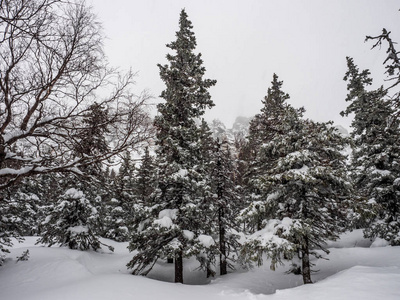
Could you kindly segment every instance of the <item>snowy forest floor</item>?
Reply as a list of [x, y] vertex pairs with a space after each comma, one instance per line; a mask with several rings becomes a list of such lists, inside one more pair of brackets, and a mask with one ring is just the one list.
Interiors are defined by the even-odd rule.
[[[320, 270], [311, 276], [315, 284], [303, 286], [301, 275], [286, 274], [290, 264], [278, 267], [276, 271], [270, 271], [268, 260], [262, 266], [247, 270], [237, 270], [227, 275], [208, 280], [202, 271], [196, 270], [197, 266], [195, 259], [185, 261], [184, 279], [187, 284], [172, 284], [174, 264], [159, 263], [150, 274], [149, 278], [131, 275], [125, 264], [134, 256], [127, 249], [127, 243], [118, 243], [108, 240], [104, 241], [116, 248], [113, 253], [105, 250], [101, 253], [92, 251], [84, 252], [64, 248], [35, 245], [37, 237], [27, 237], [23, 243], [15, 244], [0, 271], [0, 300], [59, 300], [63, 299], [86, 300], [117, 299], [121, 300], [172, 299], [208, 300], [221, 299], [271, 299], [275, 300], [292, 299], [300, 300], [307, 299], [341, 300], [348, 299], [400, 299], [400, 247], [390, 247], [378, 242], [372, 243], [363, 239], [361, 231], [357, 230], [342, 236], [341, 240], [330, 244], [330, 254], [326, 257], [330, 260], [320, 259], [315, 262], [314, 270]], [[20, 255], [29, 248], [30, 257], [28, 261], [17, 261], [16, 257]]]

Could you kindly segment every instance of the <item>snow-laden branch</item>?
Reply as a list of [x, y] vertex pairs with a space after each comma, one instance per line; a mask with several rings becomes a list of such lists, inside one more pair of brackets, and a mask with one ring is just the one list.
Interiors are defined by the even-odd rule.
[[[103, 53], [101, 28], [93, 13], [81, 1], [71, 2], [44, 0], [21, 1], [12, 0], [3, 2], [0, 8], [0, 189], [9, 186], [22, 177], [41, 173], [58, 172], [72, 172], [79, 173], [80, 168], [96, 162], [105, 161], [125, 150], [137, 148], [150, 137], [150, 124], [146, 101], [150, 97], [145, 93], [136, 96], [129, 90], [134, 83], [134, 73], [130, 71], [122, 76], [118, 70], [109, 67]], [[105, 128], [105, 137], [109, 146], [106, 151], [78, 156], [74, 152], [81, 139], [80, 133], [88, 131], [90, 124], [84, 122], [94, 103], [108, 111], [107, 119], [96, 125]]]

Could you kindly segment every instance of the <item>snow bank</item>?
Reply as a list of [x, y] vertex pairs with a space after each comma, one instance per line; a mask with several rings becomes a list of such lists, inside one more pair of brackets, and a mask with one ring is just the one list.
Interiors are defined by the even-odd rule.
[[[320, 271], [314, 274], [312, 278], [315, 284], [303, 286], [301, 276], [285, 273], [289, 265], [279, 267], [275, 272], [270, 270], [267, 262], [264, 266], [247, 271], [239, 269], [234, 272], [210, 281], [206, 279], [206, 274], [197, 269], [196, 259], [184, 261], [184, 278], [186, 283], [210, 283], [206, 285], [185, 285], [159, 281], [139, 276], [132, 276], [126, 268], [126, 264], [134, 254], [128, 252], [126, 243], [118, 243], [108, 240], [102, 241], [115, 247], [115, 253], [107, 252], [100, 253], [91, 251], [83, 252], [64, 248], [35, 245], [36, 238], [28, 237], [24, 243], [15, 245], [4, 264], [0, 269], [0, 300], [61, 300], [65, 299], [84, 300], [92, 299], [101, 300], [111, 299], [126, 300], [138, 299], [143, 300], [164, 299], [216, 300], [245, 299], [300, 300], [321, 299], [326, 300], [375, 299], [396, 300], [400, 299], [400, 247], [383, 247], [367, 248], [357, 247], [345, 248], [332, 248], [328, 260], [314, 260], [315, 268]], [[173, 280], [174, 265], [161, 261], [155, 267], [149, 277], [157, 276], [166, 280]], [[28, 248], [31, 256], [28, 261], [16, 262], [16, 257], [21, 255]]]
[[363, 231], [362, 229], [358, 229], [350, 232], [346, 232], [345, 234], [341, 234], [339, 239], [336, 241], [328, 241], [327, 243], [327, 247], [330, 248], [343, 248], [364, 247], [370, 247], [373, 242], [369, 239], [364, 238], [363, 235]]
[[396, 300], [400, 299], [400, 267], [369, 267], [357, 266], [344, 271], [316, 284], [303, 286], [294, 289], [280, 290], [275, 294], [268, 298], [272, 300], [315, 299], [334, 300], [375, 299]]

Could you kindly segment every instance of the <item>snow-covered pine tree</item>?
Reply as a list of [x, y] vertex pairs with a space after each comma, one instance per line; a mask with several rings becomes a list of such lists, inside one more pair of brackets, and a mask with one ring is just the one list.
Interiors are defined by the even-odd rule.
[[351, 102], [342, 115], [354, 114], [352, 125], [353, 130], [351, 134], [354, 144], [352, 159], [353, 178], [356, 189], [367, 204], [364, 217], [367, 221], [368, 225], [364, 232], [365, 236], [371, 238], [378, 237], [386, 240], [392, 245], [400, 245], [400, 130], [400, 121], [395, 115], [395, 107], [387, 96], [387, 91], [382, 87], [375, 90], [367, 91], [367, 87], [373, 83], [368, 70], [360, 72], [352, 58], [347, 58], [348, 70], [344, 78], [348, 83], [348, 93], [346, 101]]
[[3, 214], [10, 218], [11, 211], [14, 215], [13, 219], [15, 220], [20, 235], [25, 236], [30, 236], [37, 235], [39, 232], [38, 224], [40, 218], [43, 214], [42, 206], [43, 206], [42, 194], [44, 189], [41, 185], [40, 176], [33, 176], [29, 178], [22, 178], [18, 184], [10, 187], [3, 190], [0, 196], [1, 201], [4, 201], [3, 208], [8, 207], [8, 212]]
[[218, 139], [224, 141], [228, 139], [228, 135], [226, 126], [223, 122], [218, 119], [214, 119], [208, 124], [210, 129], [212, 133], [212, 137], [215, 139]]
[[[96, 250], [100, 248], [101, 244], [99, 240], [99, 235], [105, 231], [102, 228], [104, 217], [103, 213], [104, 209], [103, 197], [108, 194], [106, 183], [105, 172], [102, 167], [102, 163], [95, 163], [81, 168], [82, 173], [74, 175], [70, 174], [62, 178], [60, 185], [61, 194], [56, 195], [47, 208], [47, 215], [41, 223], [42, 229], [42, 237], [37, 241], [50, 245], [59, 244], [68, 246], [72, 249], [86, 250], [91, 249]], [[108, 109], [95, 103], [88, 107], [85, 117], [82, 121], [85, 125], [75, 136], [75, 146], [73, 155], [76, 157], [91, 156], [107, 151], [108, 147], [106, 139], [107, 129], [107, 125], [111, 122], [108, 117]]]
[[277, 133], [275, 126], [280, 122], [280, 118], [282, 111], [286, 105], [286, 101], [290, 98], [289, 94], [282, 91], [283, 81], [278, 81], [278, 77], [274, 72], [270, 87], [267, 89], [267, 94], [262, 101], [263, 106], [259, 114], [256, 114], [250, 122], [248, 139], [249, 145], [253, 152], [253, 158], [256, 158], [259, 151], [263, 144], [270, 141]]
[[[312, 121], [302, 119], [303, 109], [297, 110], [287, 104], [277, 105], [278, 110], [270, 111], [274, 121], [270, 123], [272, 133], [261, 147], [258, 159], [263, 164], [263, 168], [254, 181], [260, 192], [260, 198], [257, 204], [263, 209], [266, 218], [263, 222], [263, 229], [250, 236], [243, 248], [243, 255], [262, 262], [261, 254], [265, 252], [272, 260], [272, 268], [284, 258], [291, 258], [295, 253], [300, 252], [302, 263], [302, 273], [304, 283], [311, 283], [311, 272], [310, 255], [321, 257], [315, 250], [319, 249], [327, 253], [326, 241], [337, 238], [339, 233], [345, 228], [344, 224], [347, 216], [348, 196], [352, 187], [346, 177], [346, 158], [342, 153], [346, 144], [346, 139], [342, 138], [337, 130], [328, 123], [316, 123]], [[251, 213], [251, 209], [243, 212]]]
[[123, 202], [128, 202], [132, 201], [133, 197], [135, 181], [135, 173], [136, 171], [134, 163], [132, 160], [131, 155], [127, 150], [123, 155], [120, 167], [119, 168], [118, 173], [115, 178], [113, 183], [114, 197], [118, 199]]
[[149, 151], [149, 147], [146, 147], [144, 153], [142, 157], [140, 166], [138, 168], [136, 176], [134, 183], [134, 193], [135, 201], [141, 203], [145, 205], [150, 205], [153, 201], [152, 196], [153, 198], [157, 182], [155, 170], [154, 160]]
[[[241, 149], [240, 157], [243, 165], [244, 162], [244, 187], [246, 195], [247, 206], [242, 213], [241, 220], [248, 231], [252, 232], [263, 229], [262, 223], [266, 216], [266, 211], [262, 201], [259, 201], [262, 194], [260, 180], [261, 176], [272, 167], [271, 162], [267, 156], [261, 154], [261, 149], [264, 144], [268, 143], [275, 137], [286, 133], [281, 129], [284, 116], [294, 115], [302, 116], [304, 109], [302, 108], [296, 110], [285, 102], [291, 97], [286, 93], [282, 91], [283, 82], [279, 80], [277, 75], [273, 73], [273, 79], [265, 97], [262, 101], [263, 106], [260, 113], [255, 116], [250, 122], [249, 133], [247, 141]], [[292, 125], [287, 123], [288, 128]]]
[[[148, 147], [146, 147], [139, 167], [134, 167], [130, 155], [125, 155], [116, 180], [116, 199], [113, 199], [114, 205], [119, 204], [118, 211], [120, 223], [116, 224], [119, 229], [128, 229], [127, 233], [138, 230], [141, 226], [141, 222], [147, 219], [149, 210], [148, 208], [155, 204], [154, 201], [157, 185], [157, 176], [154, 164], [154, 160], [150, 153]], [[119, 228], [123, 224], [123, 228]]]
[[126, 151], [123, 154], [120, 167], [119, 166], [118, 174], [113, 177], [115, 178], [110, 178], [110, 183], [105, 186], [109, 187], [107, 194], [103, 196], [101, 207], [102, 207], [102, 223], [103, 231], [102, 236], [121, 242], [122, 241], [128, 241], [129, 237], [129, 224], [133, 218], [131, 208], [135, 202], [134, 191], [135, 174], [136, 170], [130, 152]]
[[[16, 209], [15, 213], [16, 213], [15, 217], [18, 222], [18, 229], [22, 236], [33, 236], [39, 234], [39, 230], [38, 226], [40, 218], [43, 214], [42, 207], [43, 207], [43, 203], [36, 193], [32, 192], [23, 188], [27, 186], [21, 185], [18, 189], [13, 191], [10, 198], [11, 201], [10, 204], [17, 205], [15, 208]], [[34, 177], [27, 179], [23, 180], [25, 184], [29, 185], [29, 184], [34, 182]], [[34, 191], [38, 193], [38, 190]]]
[[157, 132], [156, 139], [156, 165], [158, 173], [158, 189], [154, 206], [147, 208], [148, 219], [143, 224], [142, 229], [133, 234], [129, 249], [139, 251], [127, 265], [133, 269], [133, 274], [147, 274], [158, 258], [174, 257], [175, 261], [175, 282], [183, 282], [183, 258], [191, 256], [198, 253], [198, 249], [203, 247], [205, 239], [199, 239], [204, 224], [201, 219], [202, 213], [201, 208], [205, 193], [206, 169], [203, 163], [200, 137], [201, 131], [196, 122], [204, 113], [206, 108], [214, 106], [208, 91], [217, 81], [203, 78], [206, 69], [202, 66], [201, 54], [195, 54], [196, 41], [192, 28], [192, 24], [184, 9], [180, 13], [179, 29], [176, 33], [176, 40], [166, 46], [175, 51], [176, 55], [168, 54], [167, 59], [170, 65], [159, 65], [161, 78], [167, 86], [160, 96], [166, 101], [157, 106], [159, 113], [156, 117], [154, 123]]
[[214, 219], [211, 222], [213, 228], [212, 230], [217, 237], [218, 244], [219, 264], [220, 275], [226, 275], [228, 267], [233, 269], [233, 265], [228, 261], [231, 259], [230, 254], [237, 253], [239, 249], [239, 245], [237, 232], [238, 226], [235, 221], [238, 211], [240, 197], [239, 188], [234, 181], [237, 175], [237, 171], [234, 158], [232, 156], [229, 145], [227, 141], [223, 142], [217, 139], [213, 144], [214, 145], [210, 167], [210, 178], [211, 196], [209, 208]]
[[6, 254], [10, 252], [9, 250], [13, 245], [13, 240], [22, 241], [23, 239], [21, 235], [20, 224], [21, 226], [22, 221], [19, 217], [21, 204], [15, 201], [12, 196], [8, 195], [5, 190], [0, 192], [0, 251], [0, 266], [2, 265], [6, 257]]
[[215, 212], [216, 212], [212, 205], [213, 192], [211, 187], [212, 177], [211, 179], [214, 141], [212, 137], [212, 133], [207, 122], [203, 118], [199, 126], [199, 145], [200, 153], [198, 157], [203, 169], [204, 179], [201, 190], [202, 195], [200, 197], [204, 201], [200, 201], [198, 209], [202, 212], [198, 217], [198, 221], [202, 223], [201, 233], [198, 237], [200, 243], [196, 243], [195, 246], [197, 248], [196, 257], [200, 264], [199, 269], [205, 270], [207, 278], [215, 276], [216, 272], [214, 267], [218, 264], [216, 259], [219, 253], [217, 240]]
[[[76, 143], [74, 153], [76, 157], [92, 156], [104, 154], [109, 150], [110, 146], [107, 138], [110, 131], [110, 127], [115, 122], [110, 115], [109, 108], [105, 105], [101, 105], [94, 101], [88, 108], [82, 123], [84, 124], [83, 129], [78, 132], [76, 136]], [[97, 210], [99, 220], [96, 235], [102, 235], [106, 231], [104, 219], [106, 218], [107, 213], [105, 209], [106, 203], [110, 201], [112, 197], [110, 193], [111, 188], [103, 162], [96, 162], [81, 168], [83, 173], [68, 182], [65, 189], [73, 188], [84, 192], [86, 198]]]
[[[98, 219], [99, 217], [96, 209], [85, 196], [83, 192], [70, 187], [63, 195], [62, 195], [54, 205], [50, 207], [50, 212], [46, 219], [42, 224], [43, 228], [42, 235], [37, 242], [46, 244], [50, 246], [57, 244], [61, 246], [67, 246], [71, 249], [86, 250], [98, 250], [102, 245], [97, 234]], [[113, 247], [108, 247], [111, 251]]]
[[[110, 148], [106, 140], [105, 136], [109, 131], [108, 126], [111, 122], [107, 108], [95, 102], [88, 107], [85, 117], [82, 122], [84, 123], [83, 129], [78, 132], [76, 136], [75, 153], [83, 155], [94, 155], [100, 153], [104, 153]], [[100, 164], [92, 164], [90, 168], [100, 167]]]
[[102, 236], [120, 242], [124, 242], [128, 241], [129, 237], [129, 229], [127, 225], [129, 221], [129, 217], [127, 213], [121, 200], [114, 198], [112, 198], [104, 203], [102, 203], [104, 214], [100, 221], [102, 225], [104, 232]]
[[23, 242], [23, 236], [40, 235], [40, 222], [44, 219], [45, 215], [47, 202], [49, 198], [47, 196], [58, 190], [58, 182], [48, 180], [56, 177], [56, 174], [42, 174], [25, 178], [21, 178], [18, 184], [11, 186], [0, 191], [0, 265], [5, 257], [4, 255], [9, 252], [8, 248], [12, 246], [14, 241]]

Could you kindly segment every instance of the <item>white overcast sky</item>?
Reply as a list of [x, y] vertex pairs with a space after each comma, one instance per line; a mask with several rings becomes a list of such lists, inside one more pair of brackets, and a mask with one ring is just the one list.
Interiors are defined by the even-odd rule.
[[400, 0], [394, 0], [261, 0], [88, 0], [102, 24], [106, 36], [105, 51], [112, 66], [138, 71], [137, 91], [148, 89], [155, 98], [155, 103], [165, 86], [159, 76], [158, 63], [166, 64], [165, 54], [172, 53], [165, 45], [175, 39], [181, 9], [185, 8], [193, 25], [197, 43], [196, 52], [201, 52], [206, 70], [206, 78], [217, 79], [217, 85], [209, 90], [216, 105], [205, 114], [208, 121], [218, 117], [229, 127], [238, 115], [251, 116], [259, 112], [262, 106], [261, 101], [266, 94], [274, 72], [284, 81], [283, 90], [291, 95], [290, 103], [296, 107], [305, 106], [306, 116], [317, 121], [331, 120], [348, 128], [351, 120], [342, 118], [339, 114], [345, 108], [346, 84], [342, 79], [346, 70], [346, 56], [352, 56], [361, 69], [369, 68], [377, 79], [377, 85], [383, 78], [381, 65], [385, 55], [385, 49], [371, 51], [372, 42], [364, 43], [365, 35], [378, 35], [384, 27], [392, 32], [393, 38], [400, 43]]

